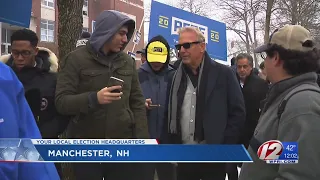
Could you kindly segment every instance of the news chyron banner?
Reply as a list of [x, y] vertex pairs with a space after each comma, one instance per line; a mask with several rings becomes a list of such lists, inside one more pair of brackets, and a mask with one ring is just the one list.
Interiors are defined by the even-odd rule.
[[204, 17], [167, 5], [161, 3], [153, 0], [151, 4], [150, 20], [149, 29], [149, 40], [153, 37], [158, 35], [162, 35], [168, 42], [171, 48], [175, 49], [174, 45], [178, 43], [178, 32], [180, 28], [187, 26], [193, 26], [199, 28], [203, 32], [207, 45], [207, 51], [212, 59], [220, 60], [226, 62], [227, 62], [227, 49], [226, 28], [226, 24]]
[[0, 161], [21, 162], [253, 162], [243, 145], [159, 145], [155, 139], [0, 139]]

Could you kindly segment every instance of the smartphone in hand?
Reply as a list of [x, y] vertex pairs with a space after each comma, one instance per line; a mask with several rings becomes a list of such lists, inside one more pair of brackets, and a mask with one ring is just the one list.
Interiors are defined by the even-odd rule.
[[149, 107], [151, 108], [155, 108], [160, 107], [160, 104], [150, 104]]
[[[109, 83], [109, 87], [114, 86], [119, 86], [123, 87], [124, 82], [123, 80], [112, 76], [111, 78], [110, 76]], [[122, 87], [121, 89], [117, 89], [110, 92], [114, 93], [120, 93], [122, 91]]]

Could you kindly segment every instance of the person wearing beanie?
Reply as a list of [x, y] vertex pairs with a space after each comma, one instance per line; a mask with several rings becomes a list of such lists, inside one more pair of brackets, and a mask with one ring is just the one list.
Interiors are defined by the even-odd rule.
[[81, 46], [86, 45], [87, 41], [90, 39], [91, 35], [89, 32], [83, 31], [85, 32], [82, 32], [80, 39], [77, 41], [76, 46], [77, 48]]

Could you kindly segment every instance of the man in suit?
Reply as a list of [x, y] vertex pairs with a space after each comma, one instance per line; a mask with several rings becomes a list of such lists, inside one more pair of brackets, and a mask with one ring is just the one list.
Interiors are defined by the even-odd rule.
[[[176, 45], [182, 63], [179, 66], [174, 76], [169, 82], [171, 84], [168, 101], [168, 116], [167, 143], [184, 144], [234, 144], [238, 143], [239, 133], [245, 121], [245, 108], [243, 96], [235, 75], [231, 68], [216, 62], [211, 59], [206, 51], [205, 39], [202, 33], [199, 29], [192, 27], [184, 27], [179, 32], [179, 44]], [[225, 180], [225, 164], [221, 163], [217, 164], [212, 163], [178, 164], [177, 171], [177, 180], [209, 180], [213, 179], [218, 180]]]

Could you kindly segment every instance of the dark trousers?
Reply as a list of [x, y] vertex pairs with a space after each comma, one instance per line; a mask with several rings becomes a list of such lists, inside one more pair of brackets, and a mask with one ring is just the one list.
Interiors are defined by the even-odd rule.
[[146, 180], [154, 180], [155, 172], [157, 172], [158, 180], [175, 180], [176, 178], [175, 171], [175, 167], [173, 164], [169, 163], [152, 163], [148, 164], [147, 164], [145, 173], [146, 175]]
[[227, 177], [228, 175], [228, 180], [238, 180], [238, 170], [237, 168], [238, 164], [234, 163], [229, 163], [231, 164], [227, 164], [226, 167]]
[[177, 180], [225, 180], [226, 172], [226, 165], [222, 163], [180, 163], [182, 164], [178, 164], [177, 171]]
[[74, 166], [73, 167], [75, 178], [77, 180], [102, 180], [103, 177], [104, 179], [105, 180], [143, 180], [145, 179], [144, 168], [144, 164], [140, 163], [76, 163], [72, 165]]

